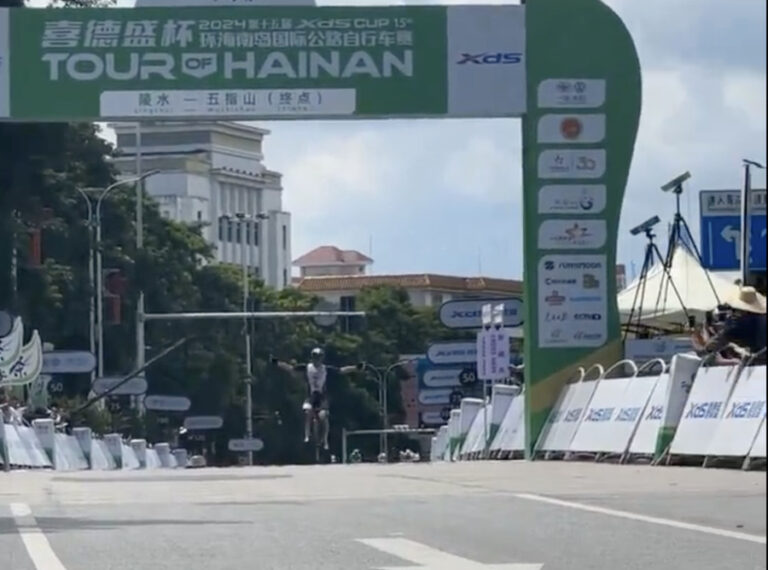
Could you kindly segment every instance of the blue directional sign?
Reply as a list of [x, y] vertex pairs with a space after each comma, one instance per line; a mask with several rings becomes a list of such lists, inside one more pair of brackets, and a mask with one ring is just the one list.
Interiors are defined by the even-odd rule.
[[[740, 268], [741, 250], [741, 192], [737, 190], [700, 191], [701, 251], [704, 267], [713, 270], [735, 270]], [[749, 268], [754, 271], [766, 270], [766, 191], [763, 189], [751, 191], [750, 242], [750, 253]]]

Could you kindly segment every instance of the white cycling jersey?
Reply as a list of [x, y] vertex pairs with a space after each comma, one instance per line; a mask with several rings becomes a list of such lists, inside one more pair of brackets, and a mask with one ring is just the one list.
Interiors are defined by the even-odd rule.
[[316, 365], [313, 363], [308, 363], [306, 370], [307, 379], [311, 392], [324, 392], [327, 378], [327, 369], [324, 364]]

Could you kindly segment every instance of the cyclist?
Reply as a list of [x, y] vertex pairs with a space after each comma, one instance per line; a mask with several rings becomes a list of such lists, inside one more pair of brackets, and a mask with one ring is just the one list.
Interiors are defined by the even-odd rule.
[[289, 364], [272, 357], [271, 362], [284, 370], [291, 372], [306, 372], [307, 398], [303, 405], [305, 421], [305, 443], [309, 443], [313, 413], [317, 414], [321, 427], [321, 441], [325, 450], [329, 449], [328, 439], [329, 435], [329, 407], [327, 393], [327, 374], [329, 370], [345, 374], [365, 368], [363, 363], [355, 365], [339, 367], [324, 364], [324, 352], [322, 348], [316, 347], [311, 351], [309, 363], [303, 364]]

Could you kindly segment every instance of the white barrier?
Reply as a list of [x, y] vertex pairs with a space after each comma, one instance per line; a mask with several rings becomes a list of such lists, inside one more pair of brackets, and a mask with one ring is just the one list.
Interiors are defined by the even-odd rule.
[[95, 439], [92, 441], [91, 464], [91, 468], [95, 470], [114, 470], [117, 468], [114, 459], [109, 451], [105, 442], [99, 439]]
[[103, 440], [109, 456], [111, 457], [116, 469], [120, 470], [123, 469], [123, 460], [122, 439], [120, 434], [114, 433], [105, 435]]
[[42, 446], [36, 437], [34, 431], [31, 427], [23, 426], [15, 426], [15, 430], [26, 450], [27, 454], [31, 461], [31, 467], [38, 468], [50, 468], [52, 465]]
[[470, 430], [478, 414], [482, 409], [484, 405], [484, 401], [478, 398], [465, 398], [461, 400], [460, 409], [460, 417], [457, 447], [454, 451], [455, 458], [458, 459], [462, 450]]
[[58, 471], [64, 471], [85, 470], [89, 467], [81, 448], [75, 437], [60, 433], [54, 434], [54, 468]]
[[707, 456], [724, 457], [745, 457], [749, 454], [766, 415], [766, 368], [761, 366], [745, 368], [738, 377], [727, 404], [722, 419], [717, 425], [706, 452]]
[[522, 392], [520, 387], [500, 384], [493, 386], [492, 391], [489, 438], [489, 444], [494, 441], [510, 406], [515, 398], [519, 397]]
[[764, 419], [749, 454], [749, 458], [758, 459], [766, 459], [766, 420]]
[[170, 445], [167, 443], [157, 443], [154, 448], [157, 454], [160, 464], [161, 468], [174, 468], [177, 466], [175, 457], [171, 454]]
[[449, 443], [448, 432], [448, 426], [444, 425], [439, 428], [435, 438], [432, 451], [433, 461], [440, 461], [444, 460], [446, 451]]
[[128, 445], [123, 442], [121, 446], [122, 450], [122, 461], [124, 470], [135, 470], [140, 468], [140, 464], [138, 459], [133, 449]]
[[143, 469], [147, 468], [147, 443], [145, 439], [134, 439], [130, 441], [130, 448], [133, 452], [136, 458], [138, 465], [138, 469]]
[[[490, 411], [487, 405], [480, 404], [479, 409], [474, 410], [474, 417], [466, 435], [463, 439], [462, 445], [458, 455], [460, 459], [465, 459], [477, 452], [484, 450], [484, 445], [486, 433], [486, 422], [490, 416]], [[462, 411], [462, 417], [464, 417], [464, 411]]]
[[538, 450], [546, 452], [560, 452], [569, 450], [574, 436], [584, 415], [586, 409], [589, 405], [595, 390], [602, 380], [592, 381], [583, 381], [566, 386], [568, 393], [563, 399], [564, 408], [560, 409], [553, 409], [551, 414], [557, 418], [557, 422], [552, 422], [551, 427], [546, 436], [541, 442]]
[[666, 401], [668, 385], [670, 378], [669, 373], [664, 373], [659, 377], [631, 442], [629, 450], [629, 455], [646, 456], [652, 456], [655, 452], [657, 440], [662, 423]]
[[182, 468], [186, 468], [188, 464], [188, 453], [186, 449], [174, 449], [172, 453], [177, 463], [177, 467]]
[[450, 411], [448, 426], [449, 444], [446, 450], [446, 461], [453, 461], [454, 454], [459, 445], [459, 439], [461, 427], [461, 412], [458, 408]]
[[93, 469], [93, 462], [92, 458], [93, 446], [93, 437], [92, 430], [87, 427], [74, 427], [72, 432], [80, 447], [88, 465], [88, 469]]
[[158, 455], [155, 449], [148, 449], [146, 453], [146, 469], [152, 470], [153, 469], [157, 469], [162, 466]]
[[520, 427], [524, 414], [524, 396], [522, 393], [513, 399], [502, 422], [502, 424], [492, 445], [493, 450], [503, 454], [514, 451], [513, 447], [516, 434]]
[[684, 412], [676, 431], [669, 450], [669, 455], [690, 455], [705, 456], [713, 440], [719, 424], [725, 412], [726, 404], [734, 387], [739, 370], [739, 366], [723, 366], [721, 367], [700, 368], [698, 372], [686, 402]]

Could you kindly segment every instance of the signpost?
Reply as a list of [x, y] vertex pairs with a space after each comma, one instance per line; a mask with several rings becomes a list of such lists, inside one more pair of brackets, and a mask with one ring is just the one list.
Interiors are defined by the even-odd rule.
[[457, 329], [478, 329], [482, 328], [481, 310], [484, 305], [491, 303], [501, 303], [505, 306], [504, 321], [504, 327], [520, 327], [523, 323], [523, 300], [517, 296], [508, 298], [486, 299], [458, 299], [448, 301], [442, 304], [439, 310], [439, 316], [442, 323], [447, 327]]
[[184, 428], [191, 431], [196, 430], [202, 431], [203, 430], [213, 430], [220, 429], [223, 425], [223, 418], [219, 416], [191, 416], [184, 419]]
[[155, 411], [184, 412], [188, 411], [191, 406], [191, 402], [188, 398], [181, 396], [147, 395], [144, 400], [144, 405], [147, 410]]
[[[741, 260], [741, 190], [705, 190], [700, 192], [700, 219], [702, 260], [705, 268], [713, 270], [739, 270]], [[749, 268], [753, 271], [766, 271], [766, 189], [753, 189], [751, 193], [750, 215], [750, 259]]]
[[264, 444], [262, 440], [257, 438], [251, 439], [231, 439], [228, 443], [228, 449], [233, 452], [256, 452], [260, 451], [264, 448]]
[[[127, 381], [110, 393], [110, 396], [138, 396], [146, 393], [148, 386], [145, 376], [137, 376]], [[119, 384], [123, 381], [123, 377], [103, 377], [95, 380], [92, 385], [92, 390], [96, 395], [100, 395], [110, 390], [115, 386]]]
[[64, 350], [57, 350], [55, 351], [43, 352], [43, 362], [42, 373], [53, 374], [88, 373], [92, 372], [96, 366], [96, 359], [92, 352], [86, 351]]
[[[601, 0], [529, 0], [523, 5], [390, 6], [371, 7], [261, 6], [234, 5], [69, 9], [0, 8], [0, 121], [29, 122], [203, 120], [523, 117], [523, 244], [525, 305], [520, 299], [499, 299], [505, 306], [503, 328], [525, 326], [527, 448], [529, 453], [561, 389], [577, 366], [609, 365], [621, 358], [620, 322], [616, 304], [615, 264], [618, 224], [639, 122], [641, 85], [639, 62], [633, 41], [619, 18]], [[481, 328], [479, 308], [483, 301], [457, 299], [441, 306], [441, 321], [451, 328]], [[556, 291], [567, 299], [557, 317], [564, 325], [550, 326], [552, 317], [541, 294], [547, 282], [568, 281]], [[581, 263], [599, 263], [599, 271], [579, 268]], [[575, 320], [574, 314], [590, 315], [590, 320]]]

